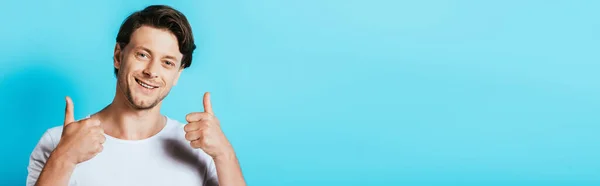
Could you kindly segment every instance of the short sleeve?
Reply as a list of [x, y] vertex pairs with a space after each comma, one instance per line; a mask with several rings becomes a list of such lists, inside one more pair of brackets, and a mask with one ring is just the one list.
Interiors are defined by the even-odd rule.
[[31, 154], [29, 159], [29, 163], [27, 169], [28, 173], [26, 182], [26, 186], [34, 186], [43, 168], [51, 153], [54, 149], [56, 145], [52, 138], [49, 130], [47, 130], [42, 136], [33, 150]]
[[213, 159], [211, 158], [207, 158], [209, 159], [207, 167], [205, 183], [206, 186], [217, 186], [219, 185], [218, 180], [217, 172], [215, 164]]

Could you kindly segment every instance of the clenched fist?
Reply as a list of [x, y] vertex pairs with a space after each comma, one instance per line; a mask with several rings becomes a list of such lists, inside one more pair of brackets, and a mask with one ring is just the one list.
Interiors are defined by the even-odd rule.
[[210, 95], [208, 92], [204, 94], [203, 103], [205, 112], [194, 112], [185, 116], [188, 123], [184, 128], [186, 133], [185, 137], [190, 143], [193, 148], [199, 148], [215, 159], [219, 157], [230, 155], [233, 153], [233, 149], [221, 129], [219, 121], [214, 114], [212, 108], [210, 100]]
[[75, 121], [74, 116], [74, 108], [71, 98], [67, 96], [66, 101], [66, 107], [64, 125], [61, 138], [53, 154], [62, 157], [61, 159], [73, 164], [77, 164], [88, 160], [92, 158], [102, 151], [103, 147], [102, 144], [106, 141], [102, 127], [100, 125], [100, 121], [96, 119], [87, 118], [79, 121]]

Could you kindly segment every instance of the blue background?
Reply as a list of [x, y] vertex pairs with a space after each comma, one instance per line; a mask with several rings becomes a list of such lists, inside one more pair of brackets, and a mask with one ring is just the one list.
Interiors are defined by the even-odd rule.
[[65, 95], [73, 96], [77, 118], [96, 112], [111, 102], [115, 91], [115, 79], [111, 60], [118, 28], [127, 15], [150, 4], [168, 4], [182, 11], [191, 22], [198, 46], [192, 66], [183, 72], [179, 83], [165, 100], [163, 113], [182, 122], [186, 113], [202, 110], [202, 94], [211, 91], [214, 110], [239, 156], [247, 182], [251, 185], [589, 185], [600, 183], [600, 114], [599, 52], [600, 34], [600, 1], [512, 1], [426, 0], [422, 1], [332, 0], [279, 1], [273, 0], [197, 1], [37, 1], [22, 0], [3, 3], [0, 13], [0, 112], [2, 120], [0, 134], [0, 184], [5, 185], [24, 185], [29, 154], [45, 129], [63, 124]]

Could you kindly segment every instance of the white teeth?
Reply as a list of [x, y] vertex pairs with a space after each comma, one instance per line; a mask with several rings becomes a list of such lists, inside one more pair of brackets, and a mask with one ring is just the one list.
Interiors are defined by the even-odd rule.
[[146, 88], [150, 89], [154, 89], [156, 87], [151, 86], [140, 81], [137, 81], [140, 85]]

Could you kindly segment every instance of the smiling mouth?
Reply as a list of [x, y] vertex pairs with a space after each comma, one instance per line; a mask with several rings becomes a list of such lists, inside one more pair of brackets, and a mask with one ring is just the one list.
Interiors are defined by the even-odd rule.
[[158, 86], [154, 86], [144, 82], [136, 78], [134, 78], [137, 83], [143, 87], [149, 89], [153, 89], [158, 88]]

